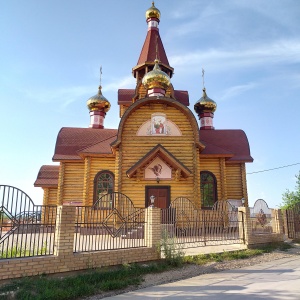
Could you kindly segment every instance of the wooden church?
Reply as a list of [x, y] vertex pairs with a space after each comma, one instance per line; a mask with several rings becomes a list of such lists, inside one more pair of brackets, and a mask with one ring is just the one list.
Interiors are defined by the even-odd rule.
[[[178, 197], [188, 198], [197, 208], [211, 209], [216, 201], [226, 200], [239, 201], [244, 197], [247, 206], [247, 189], [245, 163], [252, 162], [248, 140], [243, 130], [226, 130], [215, 129], [213, 125], [214, 113], [217, 107], [216, 102], [208, 97], [204, 87], [202, 96], [193, 107], [199, 118], [200, 127], [190, 108], [188, 91], [176, 90], [171, 83], [174, 70], [170, 65], [159, 32], [160, 12], [153, 4], [146, 12], [146, 20], [148, 27], [146, 38], [136, 65], [132, 70], [136, 83], [135, 89], [118, 89], [118, 98], [120, 121], [118, 129], [108, 129], [103, 125], [110, 108], [110, 103], [102, 94], [101, 85], [96, 95], [87, 100], [90, 117], [90, 128], [79, 128], [63, 127], [58, 134], [53, 159], [58, 165], [45, 165], [41, 167], [34, 185], [44, 190], [43, 205], [92, 205], [103, 195], [115, 192], [121, 193], [130, 198], [136, 207], [149, 207], [150, 197], [155, 195], [154, 206], [162, 208], [169, 207], [170, 203]], [[112, 204], [104, 200], [99, 206], [107, 210]]]

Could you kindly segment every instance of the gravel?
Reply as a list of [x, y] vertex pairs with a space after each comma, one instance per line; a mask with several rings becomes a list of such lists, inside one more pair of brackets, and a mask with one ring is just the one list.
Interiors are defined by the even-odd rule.
[[277, 260], [284, 258], [293, 256], [300, 255], [300, 244], [293, 244], [294, 247], [286, 251], [281, 251], [277, 250], [273, 252], [264, 254], [246, 259], [234, 260], [222, 262], [217, 262], [209, 263], [205, 265], [201, 265], [187, 264], [180, 268], [175, 269], [156, 274], [148, 274], [144, 276], [144, 281], [138, 286], [131, 286], [123, 290], [114, 291], [110, 292], [104, 292], [94, 296], [83, 299], [90, 300], [96, 300], [101, 299], [123, 293], [156, 285], [172, 282], [197, 276], [204, 274], [219, 272], [227, 270], [243, 268], [244, 267], [250, 266], [264, 262], [267, 262]]

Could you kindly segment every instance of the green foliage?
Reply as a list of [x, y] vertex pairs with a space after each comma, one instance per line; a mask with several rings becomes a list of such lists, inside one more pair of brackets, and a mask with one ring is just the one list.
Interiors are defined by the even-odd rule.
[[177, 266], [175, 267], [181, 266], [184, 260], [185, 253], [183, 249], [183, 245], [178, 244], [175, 237], [170, 237], [167, 231], [163, 231], [162, 238], [158, 248], [158, 251], [162, 252], [163, 256], [167, 263], [171, 266]]
[[295, 207], [295, 206], [300, 204], [300, 172], [299, 170], [299, 174], [294, 176], [297, 178], [295, 189], [295, 191], [289, 191], [288, 189], [283, 193], [282, 197], [283, 203], [281, 204], [281, 208], [283, 209], [287, 209]]
[[[165, 260], [147, 264], [125, 264], [118, 268], [95, 269], [79, 275], [61, 278], [54, 278], [43, 275], [32, 277], [27, 277], [13, 281], [5, 285], [0, 286], [0, 300], [16, 299], [29, 300], [41, 300], [43, 299], [54, 300], [58, 299], [63, 300], [77, 299], [96, 294], [102, 291], [106, 291], [123, 289], [131, 285], [137, 285], [141, 283], [143, 274], [156, 273], [162, 272], [171, 268], [170, 264], [177, 263], [177, 254], [173, 254], [173, 250], [169, 249], [169, 243], [166, 242], [173, 239], [166, 236], [164, 240], [167, 245], [167, 255], [171, 255], [168, 262]], [[219, 262], [227, 260], [240, 259], [244, 259], [253, 256], [273, 251], [277, 249], [284, 250], [291, 248], [292, 246], [286, 243], [275, 243], [263, 247], [259, 249], [252, 249], [237, 251], [191, 256], [181, 256], [181, 262], [186, 263], [200, 264], [201, 265], [211, 262]]]
[[39, 255], [43, 255], [47, 253], [47, 242], [44, 242], [42, 247], [41, 248], [29, 249], [25, 249], [21, 247], [21, 246], [17, 244], [17, 245], [13, 247], [3, 251], [0, 254], [0, 259], [13, 258], [19, 257], [23, 257]]
[[126, 264], [118, 268], [90, 270], [86, 273], [71, 277], [57, 278], [53, 278], [42, 275], [33, 277], [28, 277], [16, 280], [9, 284], [0, 287], [0, 299], [11, 299], [11, 293], [15, 294], [13, 299], [32, 300], [52, 299], [54, 300], [77, 299], [82, 297], [96, 294], [102, 291], [106, 291], [123, 289], [131, 285], [137, 285], [141, 283], [142, 279], [142, 275], [149, 273], [157, 273], [169, 269], [169, 265], [162, 263], [153, 263], [149, 264]]

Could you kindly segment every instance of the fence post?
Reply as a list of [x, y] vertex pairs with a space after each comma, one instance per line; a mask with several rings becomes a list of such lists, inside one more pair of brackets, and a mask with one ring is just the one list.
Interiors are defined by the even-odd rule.
[[75, 219], [76, 207], [72, 206], [58, 206], [57, 210], [56, 225], [55, 236], [54, 255], [58, 256], [67, 255], [73, 254], [74, 234]]
[[248, 245], [249, 243], [251, 233], [252, 229], [251, 228], [250, 209], [249, 207], [238, 207], [238, 216], [239, 226], [240, 240], [241, 238], [244, 242], [244, 244]]
[[145, 222], [146, 222], [145, 227], [145, 238], [147, 247], [157, 247], [161, 239], [161, 208], [149, 207], [145, 209], [145, 217], [146, 215]]

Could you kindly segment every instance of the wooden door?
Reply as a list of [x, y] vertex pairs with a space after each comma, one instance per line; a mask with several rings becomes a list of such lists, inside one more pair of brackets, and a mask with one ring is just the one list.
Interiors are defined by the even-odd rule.
[[150, 187], [146, 187], [145, 200], [145, 207], [147, 207], [152, 204], [151, 203], [150, 200], [150, 196], [155, 196], [154, 206], [160, 208], [168, 208], [170, 204], [170, 187], [168, 186], [148, 186]]

